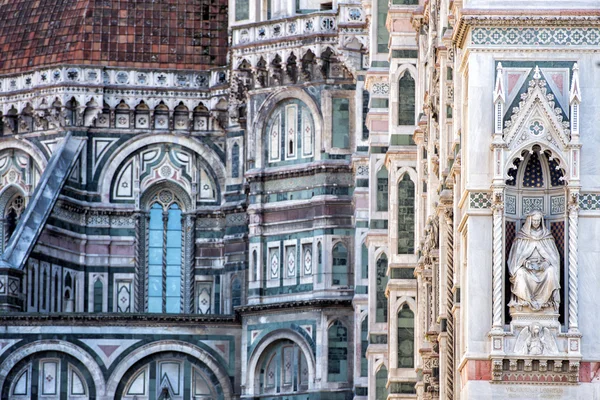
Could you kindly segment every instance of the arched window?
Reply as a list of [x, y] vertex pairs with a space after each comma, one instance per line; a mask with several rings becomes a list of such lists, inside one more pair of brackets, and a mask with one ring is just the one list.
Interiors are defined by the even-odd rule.
[[339, 321], [335, 321], [330, 327], [328, 331], [328, 369], [328, 382], [346, 382], [348, 378], [348, 332], [346, 327]]
[[[213, 371], [195, 357], [174, 353], [163, 353], [151, 356], [147, 362], [138, 363], [124, 374], [117, 388], [115, 398], [126, 400], [143, 399], [183, 399], [216, 400], [224, 398], [222, 389]], [[148, 393], [155, 393], [149, 397]]]
[[361, 247], [361, 264], [362, 268], [361, 275], [362, 279], [368, 279], [368, 250], [367, 246], [363, 243]]
[[37, 290], [37, 283], [36, 270], [35, 268], [32, 264], [30, 267], [30, 286], [29, 303], [30, 307], [34, 307], [35, 305], [35, 294]]
[[241, 281], [237, 275], [232, 281], [231, 293], [232, 299], [232, 313], [234, 312], [233, 308], [241, 305], [242, 290], [242, 286]]
[[406, 172], [398, 184], [398, 224], [398, 254], [410, 254], [414, 253], [414, 240], [415, 218], [415, 188], [414, 184]]
[[259, 269], [258, 268], [258, 264], [257, 251], [255, 250], [253, 250], [252, 255], [252, 271], [254, 280], [256, 281], [259, 279], [259, 275], [258, 273]]
[[182, 281], [182, 261], [183, 257], [182, 234], [182, 211], [173, 193], [166, 189], [160, 191], [151, 201], [148, 226], [148, 312], [157, 313], [182, 313], [182, 299], [181, 295]]
[[56, 273], [54, 279], [54, 286], [55, 290], [54, 295], [54, 310], [55, 312], [59, 312], [59, 299], [60, 295], [59, 278], [58, 273]]
[[103, 311], [103, 284], [101, 280], [99, 279], [98, 278], [94, 284], [93, 292], [94, 290], [93, 305], [93, 312], [98, 313]]
[[376, 205], [376, 211], [381, 211], [388, 212], [388, 170], [384, 165], [377, 173], [377, 182]]
[[388, 13], [388, 8], [389, 0], [377, 0], [377, 53], [388, 53], [389, 49], [389, 41], [390, 35], [388, 30], [386, 26], [386, 21]]
[[291, 163], [295, 163], [311, 161], [313, 156], [315, 126], [312, 115], [306, 104], [299, 100], [295, 99], [289, 99], [280, 103], [271, 114], [266, 125], [265, 136], [265, 146], [268, 163], [276, 163], [284, 161]]
[[339, 243], [334, 246], [332, 253], [333, 258], [332, 267], [332, 285], [348, 286], [348, 251], [346, 247], [341, 243]]
[[20, 193], [15, 195], [8, 203], [4, 211], [4, 245], [5, 247], [15, 230], [19, 220], [25, 208], [25, 199]]
[[47, 302], [46, 300], [47, 296], [48, 280], [48, 275], [47, 270], [45, 267], [42, 274], [42, 279], [41, 283], [42, 287], [41, 294], [41, 308], [42, 310], [46, 310], [46, 306]]
[[308, 367], [306, 359], [302, 351], [297, 344], [289, 340], [279, 340], [268, 347], [261, 357], [258, 363], [256, 382], [257, 392], [261, 394], [296, 393], [308, 390]]
[[322, 246], [321, 242], [318, 242], [317, 247], [317, 279], [318, 283], [322, 283]]
[[16, 365], [6, 376], [1, 392], [1, 399], [24, 399], [41, 398], [51, 400], [66, 399], [68, 400], [96, 398], [96, 389], [89, 372], [82, 362], [67, 354], [54, 352], [39, 352], [27, 357]]
[[398, 334], [397, 338], [398, 348], [398, 368], [410, 368], [414, 367], [414, 314], [407, 304], [404, 304], [398, 314]]
[[368, 320], [368, 315], [364, 317], [364, 318], [361, 324], [361, 355], [360, 370], [361, 372], [359, 376], [364, 377], [368, 376], [368, 360], [366, 354], [367, 349], [369, 344], [368, 333], [369, 329]]
[[388, 266], [388, 262], [386, 254], [382, 254], [380, 258], [377, 260], [376, 267], [377, 278], [376, 283], [376, 322], [387, 322], [388, 312], [388, 302], [385, 293], [388, 281], [387, 270]]
[[238, 178], [239, 176], [240, 156], [239, 144], [235, 143], [232, 148], [231, 163], [231, 174], [232, 178]]
[[388, 374], [387, 369], [383, 364], [376, 374], [376, 399], [387, 399], [388, 394], [387, 385]]
[[415, 81], [409, 72], [406, 69], [399, 80], [398, 103], [398, 125], [415, 125]]

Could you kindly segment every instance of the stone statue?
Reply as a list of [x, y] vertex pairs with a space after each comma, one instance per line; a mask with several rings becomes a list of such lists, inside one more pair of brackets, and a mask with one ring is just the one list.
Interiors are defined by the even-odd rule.
[[556, 342], [554, 337], [547, 327], [543, 327], [537, 323], [533, 323], [529, 326], [522, 329], [516, 341], [514, 351], [516, 354], [537, 356], [535, 355], [553, 355], [558, 353]]
[[543, 215], [539, 210], [528, 215], [512, 246], [508, 260], [512, 297], [508, 305], [520, 311], [525, 306], [535, 311], [539, 311], [546, 308], [553, 308], [555, 312], [559, 310], [560, 298], [560, 256], [552, 235], [545, 225]]

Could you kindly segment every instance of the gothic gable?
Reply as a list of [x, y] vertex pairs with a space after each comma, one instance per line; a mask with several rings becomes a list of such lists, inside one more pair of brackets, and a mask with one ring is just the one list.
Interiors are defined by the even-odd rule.
[[569, 121], [565, 120], [566, 113], [557, 101], [552, 91], [548, 89], [548, 84], [542, 77], [539, 67], [535, 67], [533, 78], [529, 81], [527, 91], [521, 94], [519, 105], [513, 108], [510, 120], [506, 121], [503, 131], [504, 140], [510, 150], [523, 147], [532, 142], [543, 143], [556, 150], [562, 151], [570, 142], [571, 133], [569, 127]]

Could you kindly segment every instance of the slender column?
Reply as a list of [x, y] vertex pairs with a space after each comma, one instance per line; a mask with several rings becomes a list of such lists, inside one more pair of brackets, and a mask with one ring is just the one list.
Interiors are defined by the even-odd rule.
[[163, 232], [162, 255], [162, 312], [166, 314], [166, 301], [167, 287], [166, 283], [167, 275], [167, 239], [168, 217], [168, 211], [164, 209], [163, 214]]
[[195, 221], [196, 219], [194, 214], [187, 214], [184, 218], [184, 229], [183, 236], [185, 253], [182, 264], [182, 279], [186, 280], [185, 290], [182, 297], [184, 304], [184, 312], [189, 313], [196, 313], [195, 306], [194, 284], [195, 276]]
[[446, 360], [447, 364], [446, 379], [446, 398], [449, 400], [454, 400], [454, 347], [454, 320], [452, 310], [453, 304], [454, 267], [453, 262], [454, 242], [453, 238], [454, 232], [452, 209], [448, 208], [444, 212], [446, 231], [446, 301], [447, 339]]
[[503, 213], [504, 207], [501, 202], [497, 202], [492, 205], [493, 219], [493, 304], [493, 312], [492, 331], [502, 331], [502, 313], [504, 305], [503, 298], [503, 224]]
[[578, 215], [579, 211], [578, 198], [578, 194], [574, 194], [572, 197], [572, 201], [569, 207], [569, 274], [568, 272], [569, 282], [568, 286], [569, 288], [569, 331], [578, 331]]

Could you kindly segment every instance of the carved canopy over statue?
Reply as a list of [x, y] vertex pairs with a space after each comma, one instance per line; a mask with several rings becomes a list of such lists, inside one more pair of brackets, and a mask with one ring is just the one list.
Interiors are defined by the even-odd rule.
[[521, 311], [524, 307], [528, 307], [532, 310], [539, 311], [548, 308], [558, 311], [560, 300], [560, 256], [553, 237], [545, 225], [543, 215], [539, 210], [527, 215], [525, 222], [512, 245], [508, 261], [512, 296], [509, 306]]

